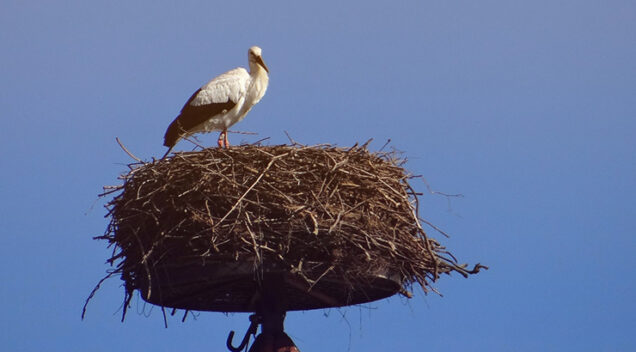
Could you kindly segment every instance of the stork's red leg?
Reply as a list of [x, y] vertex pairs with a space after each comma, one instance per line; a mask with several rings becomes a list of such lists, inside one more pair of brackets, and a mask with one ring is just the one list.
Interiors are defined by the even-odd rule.
[[218, 140], [218, 146], [219, 148], [223, 148], [224, 146], [224, 142], [227, 137], [226, 135], [227, 131], [228, 130], [223, 130], [220, 134]]
[[224, 135], [225, 135], [224, 141], [225, 143], [225, 147], [227, 148], [231, 147], [230, 146], [227, 134], [227, 130], [226, 130]]

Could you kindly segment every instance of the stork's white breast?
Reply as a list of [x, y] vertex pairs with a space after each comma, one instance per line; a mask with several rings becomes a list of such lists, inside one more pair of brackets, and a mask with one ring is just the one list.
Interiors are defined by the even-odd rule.
[[241, 98], [245, 98], [250, 80], [250, 76], [244, 68], [236, 68], [218, 76], [203, 86], [197, 96], [191, 101], [191, 105], [198, 106], [213, 103], [224, 103], [230, 100], [236, 103], [238, 103]]

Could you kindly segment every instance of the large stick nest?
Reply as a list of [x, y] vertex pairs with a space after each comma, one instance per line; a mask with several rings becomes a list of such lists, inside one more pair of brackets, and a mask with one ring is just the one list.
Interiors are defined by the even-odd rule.
[[408, 182], [411, 177], [401, 166], [403, 162], [395, 153], [369, 152], [365, 147], [339, 148], [331, 146], [248, 146], [178, 153], [167, 159], [131, 164], [129, 172], [121, 176], [122, 185], [107, 189], [106, 194], [117, 193], [107, 205], [111, 221], [105, 234], [99, 237], [115, 246], [109, 263], [116, 266], [113, 274], [121, 274], [128, 298], [135, 289], [143, 290], [152, 276], [152, 267], [158, 263], [178, 263], [201, 259], [214, 262], [249, 260], [257, 268], [264, 263], [277, 263], [313, 286], [327, 274], [338, 277], [353, 284], [375, 273], [398, 274], [403, 294], [410, 296], [409, 290], [415, 283], [426, 292], [434, 289], [429, 285], [443, 274], [456, 272], [464, 276], [479, 271], [479, 263], [471, 271], [461, 264], [437, 241], [426, 235], [417, 212], [417, 195]]

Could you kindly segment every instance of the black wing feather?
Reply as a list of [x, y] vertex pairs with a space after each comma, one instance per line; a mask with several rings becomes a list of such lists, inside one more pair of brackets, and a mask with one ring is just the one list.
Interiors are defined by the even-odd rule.
[[164, 137], [164, 145], [171, 148], [177, 143], [179, 139], [185, 136], [190, 131], [197, 126], [203, 123], [212, 117], [219, 114], [232, 109], [237, 104], [228, 98], [228, 102], [220, 103], [213, 103], [204, 105], [196, 106], [191, 105], [192, 100], [198, 95], [201, 90], [200, 88], [190, 97], [182, 109], [180, 113], [169, 126]]

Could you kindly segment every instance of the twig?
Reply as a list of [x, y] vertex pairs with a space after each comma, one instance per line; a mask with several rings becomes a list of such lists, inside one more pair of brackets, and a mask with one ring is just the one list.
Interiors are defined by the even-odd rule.
[[250, 144], [253, 145], [259, 145], [263, 142], [270, 139], [272, 137], [266, 137], [264, 138], [263, 138], [252, 143]]
[[123, 150], [124, 152], [128, 154], [131, 158], [140, 163], [143, 163], [143, 161], [134, 155], [129, 151], [128, 150], [119, 139], [120, 138], [116, 137], [116, 140], [119, 145]]
[[195, 136], [191, 136], [189, 137], [183, 137], [183, 139], [184, 139], [195, 145], [195, 147], [193, 148], [193, 152], [198, 146], [201, 150], [205, 149], [205, 148]]
[[390, 144], [391, 140], [392, 139], [388, 139], [384, 145], [378, 150], [381, 151], [389, 144]]
[[232, 213], [245, 197], [256, 185], [270, 168], [276, 160], [280, 158], [289, 154], [288, 152], [284, 154], [278, 155], [272, 158], [272, 159], [254, 182], [239, 198], [229, 211], [225, 215], [225, 216], [212, 227], [212, 230], [217, 227]]
[[99, 289], [102, 283], [118, 272], [116, 271], [112, 271], [100, 280], [93, 289], [86, 300], [83, 306], [81, 317], [82, 321], [84, 319], [86, 312], [88, 304], [90, 301], [94, 296]]
[[287, 131], [284, 131], [285, 134], [289, 140], [292, 145], [297, 146], [305, 146], [295, 141], [290, 135]]
[[250, 135], [258, 135], [258, 133], [254, 132], [235, 131], [228, 130], [228, 131], [226, 132], [235, 134]]

